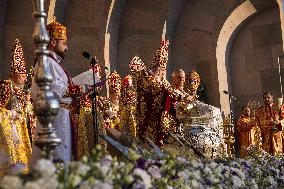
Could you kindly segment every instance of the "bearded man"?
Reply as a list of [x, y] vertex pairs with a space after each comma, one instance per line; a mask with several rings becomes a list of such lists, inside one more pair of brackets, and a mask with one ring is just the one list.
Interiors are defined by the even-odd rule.
[[[51, 90], [53, 91], [59, 102], [60, 106], [58, 113], [53, 123], [53, 126], [57, 132], [58, 135], [62, 140], [61, 144], [55, 149], [56, 157], [60, 160], [65, 164], [69, 162], [72, 158], [72, 151], [75, 152], [76, 147], [74, 147], [77, 141], [72, 141], [72, 136], [76, 137], [75, 127], [72, 127], [71, 116], [70, 117], [71, 104], [74, 97], [78, 97], [84, 93], [88, 90], [88, 86], [82, 85], [74, 85], [71, 78], [67, 72], [62, 68], [61, 63], [62, 59], [64, 59], [65, 54], [68, 50], [67, 42], [66, 27], [60, 24], [54, 20], [54, 21], [47, 26], [47, 30], [49, 34], [51, 39], [47, 49], [51, 52], [47, 58], [47, 64], [53, 78], [51, 86]], [[37, 92], [39, 89], [33, 77], [32, 88], [32, 96], [33, 100], [37, 100]], [[39, 157], [39, 149], [33, 144], [33, 157], [32, 155], [33, 160], [37, 160]], [[35, 72], [37, 70], [38, 63], [35, 66]], [[37, 129], [41, 126], [37, 125]]]
[[282, 124], [280, 120], [279, 116], [283, 114], [283, 108], [273, 102], [273, 96], [271, 92], [265, 92], [263, 95], [263, 99], [264, 105], [257, 109], [256, 114], [256, 118], [258, 122], [261, 131], [262, 141], [262, 148], [267, 152], [273, 155], [278, 155], [283, 153], [282, 134]]

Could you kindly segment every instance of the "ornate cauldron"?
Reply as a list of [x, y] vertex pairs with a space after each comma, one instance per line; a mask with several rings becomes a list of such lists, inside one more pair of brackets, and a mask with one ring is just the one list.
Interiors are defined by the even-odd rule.
[[223, 142], [222, 139], [223, 135], [222, 134], [222, 122], [221, 113], [218, 108], [208, 105], [198, 101], [193, 102], [195, 103], [182, 103], [178, 104], [177, 109], [177, 117], [179, 120], [184, 134], [184, 138], [207, 157], [209, 158], [213, 158], [220, 155], [222, 151]]

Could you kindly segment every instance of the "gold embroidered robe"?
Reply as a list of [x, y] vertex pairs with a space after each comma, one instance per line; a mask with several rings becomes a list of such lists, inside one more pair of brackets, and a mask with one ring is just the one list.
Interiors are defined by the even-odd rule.
[[13, 85], [11, 80], [5, 80], [0, 82], [0, 127], [0, 145], [1, 153], [4, 153], [9, 156], [9, 161], [6, 161], [7, 165], [12, 166], [18, 164], [22, 164], [25, 166], [24, 171], [28, 171], [31, 158], [31, 152], [32, 152], [29, 133], [27, 126], [27, 115], [25, 111], [26, 103], [25, 94], [22, 88]]
[[137, 77], [133, 77], [136, 84], [137, 96], [137, 110], [138, 132], [138, 136], [141, 141], [146, 142], [146, 137], [153, 141], [156, 145], [161, 146], [164, 144], [164, 141], [167, 134], [167, 130], [169, 129], [171, 120], [170, 112], [171, 98], [174, 92], [169, 83], [165, 80], [158, 82], [153, 76], [146, 73], [142, 73]]
[[[83, 95], [80, 100], [80, 108], [78, 128], [77, 152], [77, 158], [80, 159], [85, 155], [89, 155], [95, 146], [94, 135], [93, 121], [92, 112], [92, 104], [90, 96], [86, 95]], [[110, 111], [119, 115], [118, 110], [113, 107], [108, 99], [104, 97], [100, 96], [97, 100], [98, 119], [99, 129], [99, 133], [103, 135], [106, 134], [106, 128], [119, 128], [119, 117], [117, 116], [110, 117], [109, 115]], [[99, 138], [99, 143], [106, 153], [106, 147], [107, 147], [106, 143], [103, 139]]]
[[248, 147], [249, 146], [252, 144], [252, 129], [255, 125], [256, 127], [256, 122], [253, 118], [248, 116], [242, 115], [239, 119], [237, 123], [237, 127], [238, 133], [239, 142], [240, 146]]
[[[282, 153], [283, 148], [282, 139], [282, 129], [279, 129], [275, 131], [272, 131], [272, 128], [275, 127], [273, 121], [275, 120], [279, 120], [279, 109], [278, 109], [277, 105], [273, 104], [272, 106], [267, 106], [265, 105], [260, 107], [256, 112], [256, 116], [258, 123], [260, 127], [262, 138], [262, 148], [267, 152], [273, 155], [277, 155]], [[278, 126], [282, 127], [282, 123], [281, 122]]]
[[136, 137], [138, 136], [138, 132], [136, 116], [136, 112], [137, 104], [136, 106], [137, 101], [136, 97], [136, 93], [134, 89], [134, 88], [127, 89], [123, 87], [122, 90], [122, 108], [120, 116], [119, 129], [119, 130], [124, 131], [129, 133], [133, 136]]

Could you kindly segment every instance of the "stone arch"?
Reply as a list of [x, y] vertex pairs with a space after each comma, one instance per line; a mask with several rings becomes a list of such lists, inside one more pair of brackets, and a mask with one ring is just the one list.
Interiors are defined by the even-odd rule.
[[[281, 28], [279, 14], [279, 6], [273, 7], [260, 11], [248, 20], [237, 33], [230, 49], [229, 65], [228, 65], [230, 73], [229, 78], [232, 82], [229, 82], [232, 94], [238, 98], [239, 102], [234, 102], [233, 107], [235, 117], [238, 118], [241, 114], [241, 107], [251, 100], [262, 102], [262, 96], [263, 92], [270, 91], [272, 92], [276, 101], [276, 97], [280, 97], [280, 88], [278, 72], [279, 72], [277, 58], [282, 52], [282, 43]], [[282, 74], [284, 73], [282, 69]]]
[[118, 51], [118, 35], [121, 21], [124, 7], [126, 0], [112, 0], [110, 7], [110, 9], [108, 15], [106, 29], [105, 34], [104, 55], [105, 66], [111, 69], [112, 70], [117, 69], [118, 54], [117, 49]]
[[230, 109], [228, 102], [229, 100], [227, 95], [222, 95], [224, 90], [231, 92], [230, 85], [230, 74], [229, 63], [230, 49], [235, 36], [243, 25], [254, 15], [259, 11], [275, 6], [276, 2], [273, 0], [268, 1], [266, 0], [261, 1], [253, 0], [247, 0], [237, 7], [230, 15], [226, 20], [219, 34], [217, 42], [216, 53], [217, 64], [218, 80], [219, 87], [220, 103], [222, 111], [228, 114]]
[[[203, 1], [186, 1], [183, 6], [179, 14], [178, 22], [175, 27], [171, 52], [170, 63], [170, 67], [175, 68], [182, 68], [186, 73], [194, 69], [200, 74], [202, 83], [204, 84], [206, 91], [202, 99], [207, 103], [215, 106], [219, 106], [219, 94], [217, 89], [217, 76], [215, 62], [216, 61], [215, 50], [216, 46], [215, 31], [219, 29], [217, 24], [223, 20], [226, 15], [222, 14], [219, 14], [220, 7], [216, 5], [215, 1], [209, 1], [206, 3]], [[221, 5], [224, 10], [228, 10], [229, 5]]]
[[47, 11], [48, 14], [47, 19], [47, 23], [50, 23], [53, 17], [54, 15], [59, 23], [64, 23], [65, 14], [67, 9], [68, 3], [69, 0], [50, 0], [49, 5]]

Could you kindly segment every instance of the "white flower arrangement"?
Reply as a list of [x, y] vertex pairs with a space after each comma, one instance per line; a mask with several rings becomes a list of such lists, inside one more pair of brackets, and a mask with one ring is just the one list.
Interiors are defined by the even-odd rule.
[[149, 189], [151, 186], [151, 178], [149, 174], [145, 171], [139, 168], [135, 168], [133, 172], [133, 175], [136, 176], [140, 177], [142, 180], [143, 186], [144, 184], [145, 189]]
[[37, 172], [41, 173], [42, 177], [52, 177], [54, 174], [56, 170], [55, 166], [54, 165], [50, 160], [42, 159], [38, 161], [34, 168]]
[[11, 176], [8, 175], [8, 176], [3, 177], [3, 178], [0, 183], [1, 188], [6, 189], [6, 188], [9, 189], [7, 188], [12, 189], [20, 189], [22, 186], [22, 182], [19, 177]]
[[149, 159], [133, 155], [131, 161], [121, 162], [109, 156], [103, 156], [98, 149], [89, 159], [85, 158], [82, 161], [72, 162], [65, 167], [57, 170], [56, 167], [50, 160], [39, 160], [32, 173], [33, 177], [23, 176], [4, 176], [0, 181], [0, 189], [69, 189], [73, 188], [84, 189], [116, 189], [120, 188], [127, 189], [153, 189], [175, 189], [179, 188], [184, 189], [190, 188], [197, 189], [229, 189], [250, 188], [254, 189], [261, 188], [284, 188], [284, 160], [283, 156], [279, 157], [270, 156], [261, 152], [245, 159], [233, 159], [221, 158], [214, 160], [192, 160], [179, 157], [167, 157], [160, 160]]

